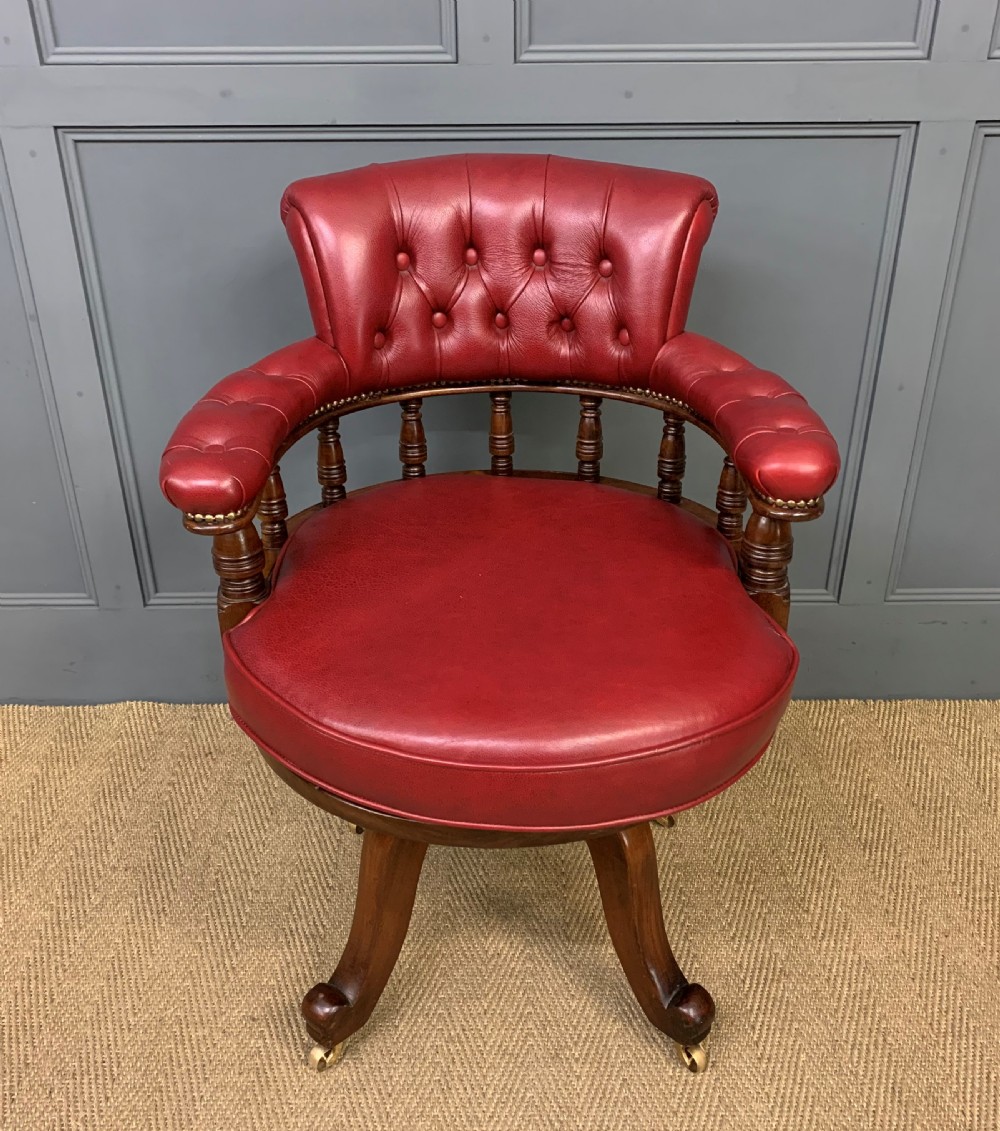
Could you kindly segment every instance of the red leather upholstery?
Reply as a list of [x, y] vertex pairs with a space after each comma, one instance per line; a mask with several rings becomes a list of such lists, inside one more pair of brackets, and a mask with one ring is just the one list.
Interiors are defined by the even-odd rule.
[[714, 218], [717, 197], [710, 183], [688, 175], [557, 157], [483, 154], [437, 157], [365, 168], [296, 182], [284, 193], [282, 214], [302, 271], [317, 336], [224, 379], [181, 422], [170, 441], [161, 470], [162, 490], [187, 513], [224, 514], [250, 504], [263, 487], [275, 449], [318, 405], [369, 392], [441, 382], [573, 382], [656, 389], [686, 403], [716, 426], [748, 481], [763, 494], [784, 500], [815, 499], [831, 484], [836, 472], [836, 445], [816, 416], [780, 379], [756, 370], [738, 356], [683, 332], [700, 255]]
[[571, 481], [442, 475], [380, 486], [321, 511], [301, 526], [283, 550], [272, 595], [224, 638], [226, 677], [233, 716], [252, 738], [309, 781], [372, 809], [437, 823], [509, 829], [567, 829], [625, 824], [691, 805], [721, 790], [752, 765], [770, 740], [790, 694], [798, 653], [783, 632], [747, 597], [738, 579], [727, 543], [714, 531], [671, 504], [612, 487]]
[[747, 482], [760, 495], [785, 501], [810, 501], [824, 494], [836, 479], [839, 469], [839, 449], [826, 427], [802, 396], [776, 374], [759, 369], [739, 355], [710, 340], [693, 333], [682, 333], [665, 343], [654, 364], [650, 382], [651, 387], [681, 401], [714, 427]]
[[317, 336], [338, 348], [347, 363], [352, 392], [455, 380], [574, 380], [633, 385], [646, 379], [661, 343], [683, 328], [700, 254], [716, 211], [716, 192], [708, 182], [688, 175], [550, 156], [485, 154], [445, 156], [365, 168], [298, 181], [286, 190], [281, 210], [304, 277]]
[[313, 337], [280, 350], [252, 366], [222, 379], [185, 415], [173, 434], [163, 454], [160, 469], [161, 489], [170, 502], [181, 510], [213, 515], [241, 510], [256, 498], [270, 473], [276, 451], [292, 431], [324, 403], [343, 394], [347, 381], [342, 358], [329, 346]]

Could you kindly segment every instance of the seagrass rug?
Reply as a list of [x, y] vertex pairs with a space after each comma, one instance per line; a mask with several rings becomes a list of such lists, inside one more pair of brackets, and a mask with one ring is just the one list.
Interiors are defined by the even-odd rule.
[[667, 929], [685, 973], [712, 991], [719, 1011], [706, 1074], [688, 1075], [633, 1000], [607, 937], [588, 853], [583, 845], [496, 852], [430, 848], [408, 940], [376, 1014], [332, 1070], [313, 1075], [297, 1007], [302, 993], [333, 970], [349, 926], [361, 839], [351, 827], [311, 807], [273, 776], [221, 707], [134, 703], [72, 708], [0, 707], [2, 962], [0, 1019], [0, 1125], [5, 1129], [282, 1129], [651, 1129], [982, 1129], [1000, 1128], [1000, 765], [1000, 703], [839, 701], [794, 703], [770, 752], [754, 771], [723, 795], [656, 832]]

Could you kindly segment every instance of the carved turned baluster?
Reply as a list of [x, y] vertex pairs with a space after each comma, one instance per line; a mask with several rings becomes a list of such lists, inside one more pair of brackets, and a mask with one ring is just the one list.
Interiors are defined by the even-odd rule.
[[286, 522], [288, 515], [288, 507], [279, 467], [275, 466], [265, 486], [258, 509], [258, 514], [261, 520], [261, 538], [267, 569], [269, 572], [288, 536]]
[[740, 571], [746, 593], [782, 627], [787, 627], [789, 611], [790, 591], [787, 571], [792, 555], [792, 538], [790, 522], [755, 513], [749, 519], [740, 549]]
[[576, 446], [576, 455], [578, 462], [577, 478], [585, 481], [596, 482], [600, 480], [600, 462], [603, 452], [603, 446], [601, 420], [601, 397], [580, 396], [580, 418]]
[[244, 526], [229, 532], [214, 535], [212, 553], [213, 566], [220, 580], [217, 601], [220, 629], [224, 632], [237, 624], [258, 604], [267, 596], [268, 589], [264, 574], [265, 554], [256, 529], [251, 521]]
[[515, 445], [511, 407], [511, 393], [503, 391], [490, 393], [492, 407], [489, 442], [489, 448], [491, 455], [491, 474], [499, 476], [510, 476], [513, 472], [513, 455]]
[[716, 499], [716, 507], [718, 514], [717, 527], [720, 532], [737, 551], [743, 537], [743, 523], [747, 500], [747, 494], [744, 483], [731, 458], [727, 456], [724, 461]]
[[683, 419], [666, 410], [663, 414], [664, 425], [657, 466], [659, 483], [657, 493], [659, 498], [672, 503], [680, 503], [682, 496], [682, 483], [686, 465], [684, 423]]
[[319, 442], [317, 457], [317, 474], [321, 489], [321, 498], [323, 507], [342, 500], [346, 497], [345, 485], [347, 477], [345, 461], [339, 433], [339, 418], [335, 417], [320, 425], [318, 430]]
[[418, 398], [401, 402], [402, 416], [399, 446], [399, 457], [403, 465], [402, 474], [403, 479], [423, 477], [426, 473], [424, 464], [427, 457], [427, 449], [421, 414], [422, 401]]

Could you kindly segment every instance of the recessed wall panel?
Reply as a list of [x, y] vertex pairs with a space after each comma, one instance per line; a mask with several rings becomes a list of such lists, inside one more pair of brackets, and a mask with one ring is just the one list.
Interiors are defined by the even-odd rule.
[[[81, 224], [86, 225], [92, 302], [105, 331], [105, 378], [121, 403], [121, 433], [133, 471], [136, 538], [146, 556], [151, 596], [206, 592], [212, 587], [204, 544], [178, 535], [178, 518], [160, 497], [155, 471], [161, 449], [180, 414], [218, 378], [311, 331], [298, 272], [276, 213], [281, 191], [291, 179], [366, 163], [458, 150], [543, 151], [696, 172], [716, 182], [723, 205], [705, 256], [689, 324], [787, 377], [809, 397], [849, 454], [871, 344], [881, 330], [871, 322], [882, 266], [882, 242], [892, 195], [898, 136], [835, 133], [808, 135], [778, 131], [669, 136], [638, 130], [600, 137], [565, 135], [438, 139], [338, 137], [177, 138], [80, 136], [72, 145], [79, 166]], [[575, 405], [569, 398], [517, 396], [517, 465], [573, 469]], [[427, 406], [431, 471], [486, 463], [487, 400], [450, 398]], [[653, 482], [661, 422], [656, 413], [606, 403], [605, 474]], [[390, 408], [347, 418], [343, 428], [352, 486], [396, 476], [398, 411]], [[826, 591], [834, 556], [840, 487], [829, 496], [827, 521], [798, 528], [794, 580], [799, 589]], [[692, 436], [689, 494], [712, 503], [722, 456], [711, 443]], [[316, 501], [310, 442], [284, 465], [294, 503]]]
[[0, 602], [45, 604], [88, 601], [69, 506], [65, 493], [28, 320], [35, 315], [26, 308], [12, 243], [8, 217], [0, 210], [0, 437], [0, 531]]
[[952, 287], [940, 335], [938, 355], [932, 370], [934, 390], [923, 443], [915, 461], [913, 488], [895, 590], [897, 596], [1000, 596], [1000, 516], [995, 474], [1000, 426], [1000, 354], [997, 349], [997, 321], [1000, 304], [1000, 228], [996, 220], [996, 202], [1000, 195], [1000, 135], [984, 133], [968, 191], [968, 213], [953, 266]]
[[568, 58], [619, 58], [696, 57], [823, 58], [919, 56], [927, 53], [933, 15], [933, 0], [838, 0], [772, 0], [767, 4], [752, 4], [737, 0], [715, 0], [711, 3], [692, 3], [681, 0], [619, 0], [615, 3], [579, 3], [574, 0], [520, 0], [518, 8], [521, 55], [529, 60], [562, 54]]
[[454, 55], [454, 0], [416, 0], [402, 4], [392, 0], [287, 0], [279, 5], [270, 0], [242, 0], [241, 4], [216, 0], [173, 0], [169, 3], [123, 3], [119, 0], [32, 0], [43, 49], [49, 62], [86, 62], [97, 56], [139, 56], [142, 62], [198, 61], [200, 55], [212, 61], [265, 61], [291, 57], [329, 56], [330, 61], [384, 61], [401, 55], [444, 59]]

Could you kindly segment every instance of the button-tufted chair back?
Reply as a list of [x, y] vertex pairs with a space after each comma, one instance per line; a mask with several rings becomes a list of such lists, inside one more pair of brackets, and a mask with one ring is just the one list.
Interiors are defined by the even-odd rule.
[[[211, 536], [230, 711], [276, 772], [299, 793], [364, 831], [355, 918], [338, 969], [302, 999], [314, 1068], [326, 1069], [372, 1013], [403, 944], [427, 843], [497, 847], [587, 840], [614, 946], [642, 1009], [694, 1072], [703, 1070], [715, 1003], [677, 966], [665, 934], [650, 821], [697, 804], [728, 787], [762, 757], [790, 696], [798, 655], [786, 636], [793, 523], [817, 517], [839, 468], [836, 442], [802, 396], [778, 376], [684, 328], [700, 254], [715, 217], [713, 186], [689, 175], [533, 155], [469, 155], [378, 166], [295, 182], [284, 194], [282, 214], [303, 271], [316, 333], [218, 381], [178, 424], [161, 461], [161, 487], [191, 531]], [[579, 400], [574, 472], [515, 469], [514, 398], [541, 392]], [[428, 473], [422, 402], [457, 394], [478, 396], [488, 430], [489, 471]], [[602, 478], [604, 399], [650, 406], [663, 418], [653, 486]], [[341, 427], [358, 411], [395, 401], [401, 409], [398, 449], [402, 481], [350, 491]], [[714, 510], [682, 496], [688, 425], [704, 431], [724, 449]], [[319, 501], [290, 516], [279, 464], [293, 444], [315, 432]], [[664, 661], [676, 655], [684, 662], [663, 680]]]
[[302, 270], [317, 337], [339, 350], [351, 394], [444, 381], [574, 381], [627, 385], [644, 383], [662, 345], [683, 330], [701, 250], [712, 226], [718, 199], [710, 183], [689, 175], [550, 156], [489, 154], [445, 156], [381, 165], [297, 181], [287, 189], [281, 213]]

